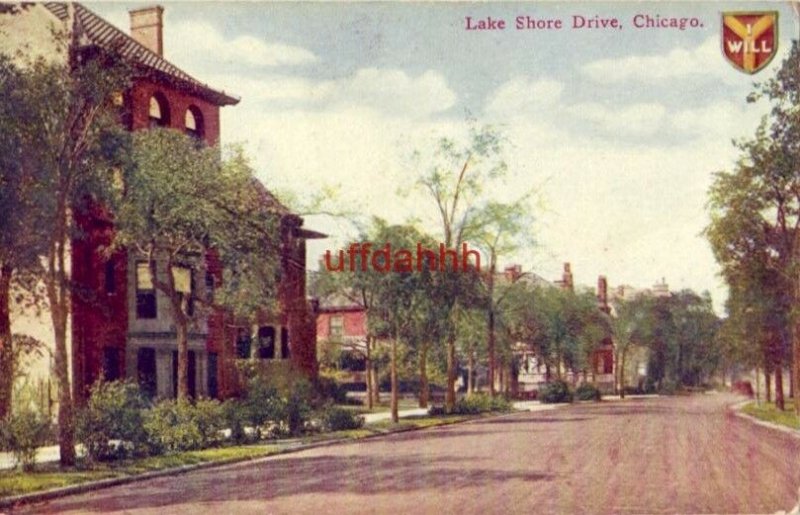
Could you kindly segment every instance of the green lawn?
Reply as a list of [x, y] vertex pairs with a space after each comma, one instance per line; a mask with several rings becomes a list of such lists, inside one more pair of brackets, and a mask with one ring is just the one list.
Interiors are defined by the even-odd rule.
[[759, 406], [756, 402], [749, 403], [743, 407], [741, 411], [756, 418], [788, 427], [793, 429], [800, 430], [800, 419], [794, 413], [791, 408], [791, 404], [787, 399], [786, 404], [787, 411], [782, 411], [778, 410], [773, 403], [762, 402]]

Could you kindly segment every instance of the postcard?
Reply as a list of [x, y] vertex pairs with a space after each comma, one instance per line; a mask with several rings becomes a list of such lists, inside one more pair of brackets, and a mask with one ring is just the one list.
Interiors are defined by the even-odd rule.
[[161, 2], [0, 2], [0, 510], [18, 513], [800, 513], [800, 257], [800, 9], [797, 2]]

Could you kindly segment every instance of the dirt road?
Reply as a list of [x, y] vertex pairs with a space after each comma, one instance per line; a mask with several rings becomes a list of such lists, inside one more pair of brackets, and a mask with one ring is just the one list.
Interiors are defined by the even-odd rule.
[[289, 513], [339, 514], [344, 513], [482, 513], [768, 513], [791, 508], [797, 501], [797, 489], [800, 484], [800, 439], [751, 424], [728, 413], [724, 405], [738, 399], [725, 395], [690, 396], [572, 406], [549, 412], [527, 413], [285, 455], [252, 463], [201, 471], [117, 487], [26, 508], [32, 512], [86, 513], [115, 511], [168, 514]]

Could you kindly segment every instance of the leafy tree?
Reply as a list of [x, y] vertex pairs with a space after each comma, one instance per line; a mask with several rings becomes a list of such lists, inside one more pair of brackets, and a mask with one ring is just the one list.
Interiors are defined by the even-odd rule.
[[[439, 217], [443, 242], [446, 247], [459, 249], [468, 241], [478, 239], [486, 218], [479, 215], [490, 201], [484, 187], [505, 174], [507, 166], [502, 156], [505, 141], [501, 134], [492, 126], [474, 127], [470, 129], [468, 142], [462, 147], [452, 139], [441, 138], [431, 161], [419, 175], [418, 184], [433, 200]], [[463, 309], [464, 297], [469, 295], [470, 286], [461, 278], [453, 278], [443, 289], [440, 301], [447, 309], [448, 315], [445, 319], [450, 326], [445, 337], [448, 373], [446, 397], [446, 409], [451, 412], [454, 408], [456, 399], [455, 386], [457, 370], [456, 343], [456, 328]], [[463, 285], [469, 288], [464, 291], [460, 290]], [[459, 274], [445, 274], [452, 277]], [[419, 159], [420, 152], [414, 155]]]
[[487, 292], [487, 322], [486, 327], [488, 358], [488, 379], [491, 395], [495, 396], [496, 340], [496, 319], [500, 305], [503, 300], [503, 294], [496, 294], [495, 287], [498, 257], [516, 251], [524, 244], [532, 242], [531, 231], [532, 222], [527, 203], [528, 196], [526, 195], [511, 203], [489, 201], [479, 212], [473, 221], [479, 243], [488, 257], [488, 268], [483, 276]]
[[[768, 295], [774, 299], [785, 299], [785, 305], [796, 306], [800, 290], [800, 279], [797, 250], [800, 246], [800, 179], [797, 167], [800, 162], [800, 120], [797, 116], [797, 107], [800, 103], [800, 49], [795, 41], [788, 57], [774, 77], [759, 85], [749, 98], [752, 102], [765, 97], [772, 105], [770, 116], [759, 128], [753, 138], [736, 144], [741, 156], [733, 171], [717, 173], [709, 193], [711, 213], [711, 222], [706, 231], [727, 282], [733, 287], [749, 287], [769, 276], [758, 273], [770, 271], [776, 275]], [[800, 331], [798, 327], [798, 310], [792, 309], [789, 313], [790, 326], [783, 333], [791, 335], [793, 362], [792, 372], [795, 386], [800, 380]], [[800, 414], [800, 396], [795, 395], [795, 411]]]
[[194, 321], [194, 304], [206, 302], [191, 290], [191, 276], [196, 265], [199, 272], [213, 273], [208, 268], [209, 259], [219, 260], [223, 273], [222, 280], [215, 286], [214, 302], [231, 310], [237, 315], [248, 319], [271, 302], [277, 267], [276, 253], [264, 250], [277, 248], [277, 218], [266, 202], [263, 191], [242, 153], [236, 149], [228, 160], [221, 161], [218, 149], [202, 145], [193, 138], [173, 129], [154, 129], [135, 133], [133, 139], [132, 165], [125, 179], [125, 192], [116, 211], [115, 245], [135, 251], [147, 264], [152, 285], [168, 298], [176, 330], [178, 354], [178, 398], [188, 397], [188, 329]]
[[[114, 196], [114, 172], [121, 164], [126, 135], [117, 122], [119, 114], [114, 102], [115, 93], [125, 89], [130, 75], [118, 56], [101, 49], [86, 50], [77, 44], [78, 31], [72, 30], [69, 35], [55, 34], [57, 59], [24, 61], [18, 73], [11, 71], [4, 86], [13, 89], [14, 107], [5, 107], [20, 115], [10, 121], [7, 110], [2, 117], [3, 146], [17, 145], [10, 154], [3, 153], [14, 165], [3, 164], [4, 181], [10, 178], [5, 173], [15, 174], [12, 189], [3, 188], [4, 195], [10, 195], [8, 207], [21, 209], [14, 215], [20, 223], [26, 223], [30, 234], [17, 241], [21, 244], [32, 243], [28, 250], [42, 256], [43, 270], [36, 275], [43, 282], [54, 331], [54, 366], [58, 391], [59, 446], [62, 466], [72, 466], [75, 460], [72, 403], [67, 362], [66, 333], [70, 310], [70, 297], [73, 292], [67, 256], [70, 241], [75, 235], [74, 214], [97, 202], [103, 202]], [[9, 237], [20, 230], [12, 226], [4, 225], [2, 259], [13, 266], [29, 262], [28, 258], [15, 253], [17, 260], [8, 260], [15, 252], [8, 245]]]

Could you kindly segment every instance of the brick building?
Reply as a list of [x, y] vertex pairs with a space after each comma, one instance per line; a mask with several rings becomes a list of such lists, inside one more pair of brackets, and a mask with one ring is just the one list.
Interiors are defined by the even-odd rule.
[[[108, 379], [136, 378], [144, 390], [154, 396], [168, 397], [176, 395], [177, 345], [168, 300], [154, 288], [148, 270], [138, 255], [122, 250], [107, 258], [102, 251], [113, 239], [112, 217], [99, 205], [87, 212], [75, 215], [81, 236], [73, 240], [71, 252], [72, 278], [76, 286], [72, 299], [71, 337], [73, 392], [78, 403], [86, 396], [87, 389], [101, 374]], [[49, 34], [48, 26], [66, 30], [80, 46], [80, 52], [91, 52], [96, 48], [113, 49], [133, 67], [132, 87], [120, 93], [121, 123], [131, 132], [160, 126], [180, 130], [211, 146], [220, 140], [220, 108], [236, 105], [240, 99], [204, 84], [163, 58], [163, 9], [159, 6], [130, 11], [131, 35], [126, 34], [78, 3], [20, 4], [0, 14], [14, 19], [0, 21], [0, 26], [11, 27], [20, 41], [29, 33]], [[196, 314], [189, 333], [189, 390], [192, 395], [224, 397], [237, 393], [234, 359], [252, 357], [290, 362], [311, 375], [317, 373], [313, 316], [305, 297], [305, 239], [323, 236], [303, 228], [303, 219], [291, 213], [259, 183], [252, 186], [262, 190], [264, 200], [281, 218], [281, 249], [281, 279], [277, 293], [280, 308], [275, 313], [265, 312], [254, 323], [236, 320], [220, 310]], [[171, 271], [181, 292], [193, 298], [210, 295], [223, 275], [212, 251], [200, 256], [186, 256], [185, 262]], [[18, 48], [47, 48], [42, 44], [24, 45], [17, 41]]]

